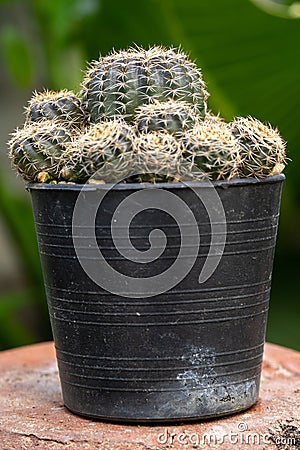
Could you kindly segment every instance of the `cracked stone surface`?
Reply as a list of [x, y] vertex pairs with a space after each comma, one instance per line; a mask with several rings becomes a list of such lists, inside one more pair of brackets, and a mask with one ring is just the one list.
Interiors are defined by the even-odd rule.
[[269, 344], [265, 345], [264, 359], [259, 402], [245, 412], [218, 419], [179, 424], [143, 425], [118, 424], [85, 419], [69, 412], [63, 405], [53, 343], [44, 343], [0, 352], [0, 450], [61, 449], [132, 450], [191, 449], [246, 449], [267, 450], [300, 449], [300, 352]]

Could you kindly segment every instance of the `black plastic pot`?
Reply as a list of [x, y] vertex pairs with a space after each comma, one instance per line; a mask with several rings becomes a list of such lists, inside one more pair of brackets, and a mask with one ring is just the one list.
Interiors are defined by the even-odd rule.
[[[243, 410], [254, 404], [258, 398], [262, 359], [282, 183], [284, 176], [280, 175], [261, 179], [245, 179], [213, 183], [224, 208], [227, 226], [226, 245], [216, 270], [206, 281], [199, 284], [199, 275], [209, 254], [212, 228], [218, 234], [210, 222], [208, 213], [197, 194], [208, 188], [202, 183], [192, 183], [193, 189], [181, 183], [154, 185], [120, 184], [113, 187], [106, 185], [58, 185], [32, 184], [28, 186], [32, 199], [37, 234], [64, 401], [67, 408], [78, 414], [96, 418], [123, 421], [169, 421], [213, 417]], [[110, 233], [112, 215], [121, 201], [141, 189], [151, 198], [151, 189], [158, 186], [182, 200], [194, 214], [200, 233], [200, 243], [194, 265], [185, 277], [167, 291], [153, 295], [146, 296], [118, 292], [114, 285], [111, 291], [100, 286], [85, 272], [74, 249], [74, 233], [79, 235], [79, 242], [86, 252], [86, 259], [97, 265], [97, 253], [87, 245], [92, 229], [86, 225], [72, 227], [74, 207], [81, 191], [85, 202], [84, 215], [92, 214], [99, 195], [105, 193], [96, 218], [95, 232], [98, 245], [107, 262], [117, 271], [132, 277], [145, 279], [167, 270], [178, 257], [183, 240], [179, 228], [193, 241], [188, 224], [178, 224], [175, 219], [161, 209], [148, 209], [136, 215], [130, 226], [131, 243], [140, 250], [149, 250], [149, 232], [160, 227], [168, 239], [166, 249], [156, 261], [129, 261], [116, 249]], [[189, 259], [188, 250], [183, 257]]]

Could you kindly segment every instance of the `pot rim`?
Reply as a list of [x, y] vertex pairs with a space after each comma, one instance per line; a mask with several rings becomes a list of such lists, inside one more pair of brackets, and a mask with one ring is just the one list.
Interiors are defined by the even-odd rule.
[[194, 188], [211, 188], [211, 186], [217, 187], [225, 189], [230, 187], [239, 186], [275, 183], [286, 180], [285, 174], [281, 174], [259, 178], [254, 178], [250, 177], [244, 178], [235, 178], [230, 180], [210, 181], [212, 182], [202, 181], [168, 182], [158, 183], [118, 183], [88, 184], [66, 183], [53, 184], [43, 183], [36, 183], [30, 182], [26, 184], [27, 191], [34, 190], [79, 191], [83, 189], [88, 191], [105, 190], [129, 190], [152, 189], [162, 188], [165, 189], [181, 189], [189, 187]]

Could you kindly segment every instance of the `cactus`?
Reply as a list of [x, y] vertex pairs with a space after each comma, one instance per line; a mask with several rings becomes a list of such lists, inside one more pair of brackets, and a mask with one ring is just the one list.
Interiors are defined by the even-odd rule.
[[189, 163], [190, 167], [189, 172], [195, 174], [195, 178], [214, 180], [230, 179], [237, 176], [237, 172], [240, 161], [239, 150], [239, 145], [237, 141], [233, 136], [229, 127], [221, 121], [218, 120], [207, 123], [197, 123], [194, 128], [185, 132], [180, 140], [182, 147], [182, 154], [184, 159]]
[[136, 111], [136, 118], [135, 122], [137, 131], [141, 133], [145, 133], [153, 131], [166, 131], [173, 134], [180, 135], [182, 131], [193, 127], [197, 120], [198, 116], [194, 106], [187, 102], [170, 100], [165, 102], [154, 101], [154, 102], [139, 107]]
[[131, 181], [138, 182], [153, 182], [151, 183], [173, 181], [179, 179], [180, 147], [178, 140], [172, 135], [165, 132], [159, 132], [155, 131], [149, 133], [141, 134], [135, 138], [134, 143], [131, 161], [133, 173], [140, 173], [132, 177], [131, 176]]
[[208, 110], [205, 117], [204, 124], [207, 125], [213, 123], [218, 123], [220, 124], [225, 123], [223, 118], [220, 115], [220, 114], [215, 115], [213, 112], [209, 111]]
[[124, 160], [123, 155], [132, 149], [133, 131], [131, 127], [121, 120], [113, 120], [92, 125], [86, 133], [82, 134], [76, 142], [74, 141], [67, 146], [66, 150], [62, 156], [63, 166], [60, 175], [65, 181], [82, 182], [86, 182], [91, 176], [98, 179], [102, 177], [106, 179], [110, 177], [111, 181], [122, 176], [130, 166], [130, 163], [124, 165]]
[[200, 69], [180, 50], [155, 46], [147, 50], [137, 47], [112, 53], [91, 63], [82, 82], [82, 99], [69, 90], [35, 92], [26, 109], [26, 120], [24, 128], [15, 132], [10, 142], [10, 156], [18, 170], [26, 180], [48, 182], [117, 182], [123, 180], [127, 182], [157, 182], [201, 180], [229, 180], [234, 177], [247, 176], [262, 177], [280, 173], [286, 164], [285, 145], [277, 130], [252, 118], [237, 118], [229, 125], [219, 116], [207, 110], [206, 100], [208, 96]]
[[285, 166], [286, 159], [285, 154], [285, 144], [277, 130], [268, 125], [264, 124], [258, 120], [251, 117], [246, 118], [238, 117], [231, 124], [231, 129], [233, 134], [240, 144], [240, 152], [241, 160], [239, 172], [239, 176], [252, 177], [261, 177], [269, 175], [273, 175], [281, 173]]
[[61, 156], [65, 149], [65, 144], [73, 140], [73, 134], [59, 123], [51, 121], [42, 121], [44, 122], [28, 124], [22, 129], [17, 130], [13, 135], [9, 143], [10, 150], [9, 155], [20, 174], [26, 179], [24, 180], [45, 182], [58, 178], [59, 169], [61, 161]]
[[80, 99], [71, 91], [66, 90], [62, 90], [58, 92], [50, 91], [47, 90], [41, 93], [35, 92], [30, 100], [26, 109], [26, 122], [38, 122], [44, 120], [55, 120], [63, 122], [64, 126], [71, 127], [84, 128], [86, 121], [86, 115], [83, 110]]
[[91, 122], [98, 122], [104, 118], [113, 118], [117, 116], [121, 116], [130, 122], [134, 119], [136, 107], [149, 103], [153, 98], [160, 101], [173, 100], [186, 101], [196, 106], [202, 119], [205, 115], [207, 94], [200, 70], [188, 58], [184, 53], [173, 49], [165, 49], [161, 47], [154, 47], [147, 50], [140, 48], [130, 48], [124, 51], [114, 52], [91, 63], [82, 84], [83, 101], [87, 110], [89, 110]]

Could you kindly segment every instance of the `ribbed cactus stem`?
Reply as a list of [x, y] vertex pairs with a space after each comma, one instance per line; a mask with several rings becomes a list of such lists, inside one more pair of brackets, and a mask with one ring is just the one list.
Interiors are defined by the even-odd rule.
[[192, 129], [184, 133], [180, 141], [182, 146], [182, 154], [185, 160], [189, 163], [190, 167], [189, 171], [195, 174], [195, 178], [204, 179], [217, 180], [230, 179], [237, 176], [237, 172], [240, 161], [238, 141], [233, 136], [229, 127], [224, 123], [220, 121], [212, 121], [209, 123], [199, 123]]
[[91, 122], [97, 122], [104, 118], [112, 118], [116, 116], [122, 116], [128, 121], [132, 121], [137, 107], [149, 103], [153, 98], [160, 101], [173, 100], [186, 101], [196, 106], [201, 117], [205, 116], [207, 94], [200, 70], [188, 58], [184, 53], [174, 49], [165, 49], [161, 47], [154, 47], [147, 50], [140, 48], [130, 48], [124, 51], [114, 52], [91, 63], [82, 85], [83, 100], [90, 113]]
[[180, 147], [178, 140], [172, 135], [168, 133], [154, 131], [137, 136], [134, 142], [134, 148], [132, 158], [132, 164], [133, 172], [139, 174], [132, 178], [134, 181], [141, 182], [150, 182], [154, 183], [172, 181], [179, 179]]
[[63, 122], [64, 126], [82, 128], [86, 125], [86, 116], [87, 116], [82, 107], [81, 100], [71, 91], [63, 90], [56, 92], [47, 90], [43, 92], [35, 92], [33, 96], [28, 103], [26, 110], [26, 122], [39, 122], [43, 120], [54, 120]]
[[74, 136], [71, 132], [58, 123], [50, 121], [44, 121], [42, 122], [29, 124], [22, 129], [16, 131], [9, 142], [10, 151], [9, 155], [20, 174], [28, 181], [47, 181], [54, 178], [57, 178], [61, 161], [61, 156], [64, 151], [67, 142], [71, 142]]
[[285, 143], [281, 137], [277, 129], [273, 128], [269, 125], [264, 124], [258, 120], [251, 117], [244, 118], [240, 117], [231, 122], [231, 129], [233, 134], [240, 144], [240, 149], [241, 161], [239, 175], [243, 177], [262, 177], [281, 173], [285, 166], [286, 162]]
[[123, 159], [123, 155], [132, 149], [133, 131], [131, 127], [121, 120], [113, 120], [92, 125], [87, 132], [81, 135], [77, 141], [69, 145], [62, 156], [64, 166], [60, 173], [61, 177], [67, 181], [81, 182], [85, 182], [91, 177], [99, 178], [104, 177], [110, 177], [112, 181], [122, 175], [119, 171], [131, 168], [126, 167], [122, 167]]
[[169, 133], [179, 135], [185, 130], [192, 128], [200, 117], [198, 116], [196, 108], [188, 102], [169, 100], [170, 101], [163, 102], [155, 101], [140, 107], [136, 110], [136, 118], [135, 122], [137, 131], [141, 133], [145, 133], [153, 131], [166, 131]]

